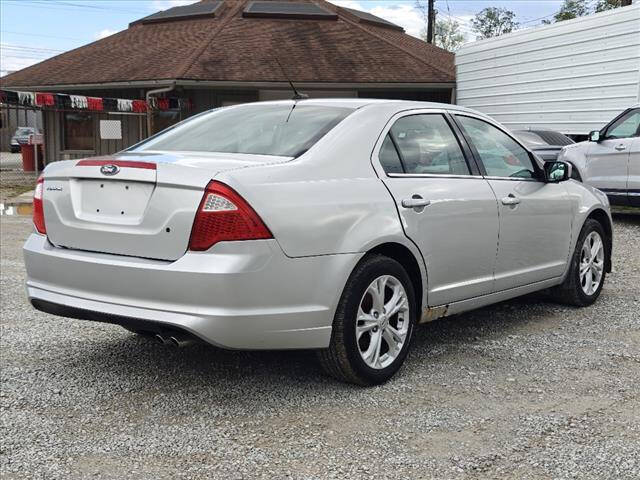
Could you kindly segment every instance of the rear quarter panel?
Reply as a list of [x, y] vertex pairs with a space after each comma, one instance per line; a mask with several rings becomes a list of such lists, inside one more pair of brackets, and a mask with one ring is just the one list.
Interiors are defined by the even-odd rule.
[[222, 172], [216, 179], [228, 184], [238, 191], [253, 207], [270, 229], [286, 254], [295, 257], [363, 252], [380, 244], [391, 241], [414, 246], [404, 235], [393, 199], [371, 165], [371, 153], [382, 128], [398, 107], [377, 105], [356, 111], [299, 158], [288, 163]]

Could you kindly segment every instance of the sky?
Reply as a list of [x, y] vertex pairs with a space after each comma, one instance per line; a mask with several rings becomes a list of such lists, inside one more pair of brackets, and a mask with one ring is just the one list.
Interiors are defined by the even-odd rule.
[[[0, 75], [32, 65], [52, 56], [86, 44], [126, 28], [130, 22], [155, 12], [179, 5], [192, 4], [194, 0], [0, 0]], [[469, 42], [475, 39], [469, 21], [478, 12], [488, 6], [506, 7], [516, 13], [517, 20], [524, 27], [536, 26], [544, 18], [550, 18], [560, 7], [563, 0], [522, 0], [500, 1], [468, 0], [436, 0], [436, 7], [441, 18], [452, 18], [459, 22]], [[329, 0], [336, 4], [366, 11], [400, 25], [410, 34], [418, 36], [423, 27], [422, 19], [415, 7], [415, 0]]]

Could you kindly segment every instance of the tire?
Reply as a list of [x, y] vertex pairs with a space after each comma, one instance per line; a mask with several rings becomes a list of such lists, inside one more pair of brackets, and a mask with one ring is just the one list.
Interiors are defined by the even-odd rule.
[[[591, 305], [596, 301], [600, 294], [606, 278], [607, 248], [606, 235], [602, 226], [599, 222], [593, 219], [588, 219], [583, 226], [577, 241], [575, 250], [572, 256], [569, 271], [566, 278], [563, 283], [551, 291], [553, 298], [560, 303], [580, 307]], [[585, 289], [585, 280], [580, 274], [581, 264], [585, 266], [583, 250], [587, 241], [591, 242], [596, 234], [602, 243], [602, 255], [600, 260], [593, 260], [594, 265], [600, 264], [601, 274], [597, 288]]]
[[[400, 263], [388, 257], [380, 255], [372, 255], [364, 258], [356, 267], [348, 279], [335, 313], [330, 344], [329, 348], [317, 352], [318, 359], [325, 372], [339, 380], [365, 386], [369, 386], [383, 383], [392, 377], [402, 365], [408, 353], [417, 317], [417, 312], [414, 289], [410, 278]], [[381, 297], [389, 309], [393, 303], [401, 307], [398, 312], [389, 316], [377, 311]], [[382, 296], [377, 296], [378, 302], [373, 298], [380, 285], [384, 285]], [[361, 307], [364, 314], [358, 320], [358, 312]], [[393, 299], [400, 299], [397, 303], [389, 301]]]

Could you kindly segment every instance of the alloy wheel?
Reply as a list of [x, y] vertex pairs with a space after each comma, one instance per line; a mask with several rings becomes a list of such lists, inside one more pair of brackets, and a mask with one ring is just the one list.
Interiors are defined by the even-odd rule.
[[593, 230], [585, 239], [581, 250], [579, 274], [580, 282], [583, 292], [588, 295], [593, 295], [598, 289], [602, 280], [604, 268], [604, 245], [600, 234]]
[[404, 287], [398, 279], [390, 275], [384, 275], [375, 279], [366, 290], [362, 297], [359, 305], [356, 326], [356, 340], [361, 357], [368, 366], [375, 369], [383, 369], [392, 364], [401, 352], [407, 339], [410, 323], [410, 310], [409, 301]]

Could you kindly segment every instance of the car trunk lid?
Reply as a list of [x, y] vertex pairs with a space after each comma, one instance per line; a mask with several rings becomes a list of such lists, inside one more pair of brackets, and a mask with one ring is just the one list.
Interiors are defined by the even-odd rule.
[[45, 174], [43, 201], [45, 222], [49, 241], [59, 247], [165, 260], [177, 260], [187, 251], [193, 221], [205, 187], [212, 178], [221, 171], [289, 160], [285, 157], [206, 154], [175, 154], [155, 152], [140, 154], [127, 154], [76, 161], [56, 162], [48, 167]]

